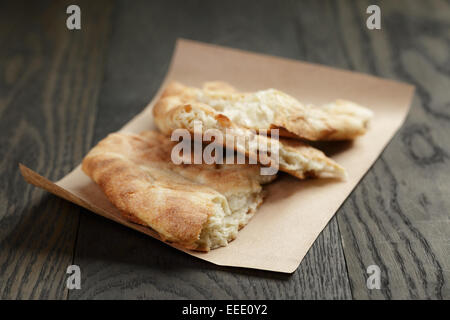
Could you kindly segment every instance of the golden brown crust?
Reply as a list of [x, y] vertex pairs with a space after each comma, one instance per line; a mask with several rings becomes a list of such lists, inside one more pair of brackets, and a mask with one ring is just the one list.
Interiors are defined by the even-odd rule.
[[[133, 148], [128, 144], [125, 137], [116, 134], [110, 136], [104, 140], [87, 155], [82, 164], [83, 171], [97, 183], [109, 199], [122, 213], [126, 212], [126, 218], [132, 216], [134, 221], [143, 222], [157, 231], [164, 240], [176, 242], [188, 247], [193, 247], [207, 219], [213, 212], [213, 201], [215, 197], [221, 197], [212, 190], [203, 186], [190, 182], [175, 175], [169, 179], [155, 169], [142, 168], [138, 165], [139, 161], [128, 160], [123, 156], [129, 152], [133, 152]], [[183, 206], [178, 205], [183, 202]]]
[[273, 110], [274, 115], [269, 124], [265, 124], [252, 121], [247, 121], [249, 129], [269, 130], [273, 127], [281, 128], [279, 136], [305, 139], [313, 141], [324, 140], [346, 140], [353, 139], [367, 132], [368, 123], [372, 115], [371, 111], [349, 101], [341, 100], [320, 107], [302, 104], [292, 97], [280, 91], [272, 89], [262, 91], [255, 93], [239, 93], [232, 87], [225, 83], [218, 82], [206, 83], [202, 89], [186, 86], [177, 82], [172, 82], [167, 87], [162, 97], [178, 97], [181, 103], [207, 102], [200, 100], [222, 101], [226, 106], [221, 106], [220, 110], [224, 108], [233, 109], [233, 103], [241, 104], [251, 100], [250, 106], [259, 100], [259, 104], [265, 104]]
[[[263, 165], [275, 167], [300, 179], [312, 177], [323, 178], [346, 178], [345, 170], [321, 151], [300, 141], [289, 139], [283, 139], [277, 140], [267, 136], [258, 134], [254, 131], [238, 126], [227, 117], [219, 113], [209, 106], [205, 104], [193, 102], [182, 104], [178, 104], [180, 100], [170, 99], [161, 99], [156, 105], [154, 111], [154, 120], [159, 129], [166, 135], [170, 135], [174, 130], [179, 128], [186, 129], [192, 134], [194, 134], [193, 119], [202, 121], [203, 129], [217, 129], [221, 131], [224, 137], [222, 141], [223, 145], [226, 146], [226, 141], [235, 141], [234, 148], [236, 151], [244, 154], [250, 159]], [[293, 165], [282, 160], [289, 160], [289, 153], [292, 153], [294, 158], [301, 159], [305, 159], [304, 163], [298, 166]], [[274, 149], [280, 151], [280, 161], [277, 161], [277, 157], [272, 157], [268, 156], [274, 144]], [[243, 137], [246, 139], [245, 143], [236, 142]], [[261, 152], [266, 149], [267, 153]]]
[[171, 150], [177, 142], [173, 142], [163, 135], [153, 131], [146, 131], [138, 135], [122, 133], [111, 134], [90, 151], [82, 163], [82, 170], [96, 182], [108, 198], [121, 212], [130, 221], [151, 227], [160, 234], [162, 239], [180, 244], [189, 249], [209, 250], [209, 248], [200, 248], [196, 242], [208, 218], [217, 209], [217, 205], [222, 206], [224, 210], [229, 210], [224, 196], [241, 192], [261, 192], [260, 182], [264, 182], [257, 165], [226, 165], [220, 166], [203, 164], [199, 165], [180, 164], [176, 166], [171, 159]]
[[324, 170], [289, 170], [286, 166], [283, 171], [292, 175], [300, 179], [311, 178], [346, 178], [346, 173], [344, 169], [334, 161], [326, 156], [322, 151], [315, 148], [301, 141], [291, 139], [281, 138], [280, 142], [284, 151], [290, 152], [294, 154], [298, 154], [308, 159], [313, 163], [319, 163], [323, 165]]
[[[368, 126], [369, 119], [371, 118], [371, 113], [366, 109], [367, 113], [359, 115], [350, 114], [346, 114], [337, 109], [335, 113], [319, 108], [312, 108], [309, 110], [302, 110], [299, 108], [296, 112], [280, 109], [280, 111], [275, 119], [276, 124], [286, 130], [279, 134], [286, 137], [295, 137], [315, 141], [351, 140], [366, 133]], [[355, 105], [352, 109], [357, 110], [363, 108]], [[335, 104], [344, 101], [338, 99]]]

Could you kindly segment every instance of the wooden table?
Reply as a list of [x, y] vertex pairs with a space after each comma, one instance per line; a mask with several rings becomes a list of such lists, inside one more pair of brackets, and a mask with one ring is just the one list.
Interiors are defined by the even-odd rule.
[[[450, 28], [450, 3], [446, 1], [378, 1], [382, 15], [382, 30], [366, 29], [368, 1], [75, 1], [5, 1], [0, 4], [0, 207], [0, 298], [5, 299], [112, 299], [215, 298], [298, 299], [329, 299], [450, 298]], [[177, 36], [185, 38], [358, 71], [411, 83], [417, 87], [416, 95], [406, 123], [318, 238], [296, 272], [291, 275], [244, 269], [218, 267], [186, 255], [143, 235], [107, 220], [25, 183], [18, 171], [19, 161], [54, 181], [68, 173], [91, 147], [108, 133], [117, 130], [150, 101], [165, 75]], [[66, 27], [66, 6], [78, 3], [82, 13], [82, 30], [70, 32]], [[72, 264], [80, 265], [82, 275], [81, 290], [66, 290], [66, 267]], [[366, 268], [374, 263], [381, 269], [381, 290], [368, 290]]]

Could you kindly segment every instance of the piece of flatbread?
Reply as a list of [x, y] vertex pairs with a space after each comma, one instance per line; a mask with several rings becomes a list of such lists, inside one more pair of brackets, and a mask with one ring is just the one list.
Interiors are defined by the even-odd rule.
[[172, 141], [167, 137], [155, 131], [146, 131], [138, 135], [125, 133], [113, 133], [101, 141], [87, 154], [82, 163], [82, 170], [96, 182], [108, 198], [128, 220], [150, 227], [159, 233], [163, 240], [180, 244], [189, 249], [205, 251], [225, 245], [236, 237], [239, 229], [246, 225], [263, 199], [262, 185], [273, 180], [276, 176], [260, 175], [260, 165], [174, 164], [172, 157], [172, 149], [177, 143]]
[[193, 135], [196, 121], [201, 123], [203, 131], [210, 130], [219, 130], [224, 137], [221, 141], [216, 141], [230, 148], [228, 141], [235, 142], [231, 147], [240, 152], [264, 165], [275, 167], [300, 179], [311, 177], [320, 178], [333, 178], [346, 179], [346, 170], [327, 156], [321, 151], [314, 148], [303, 142], [290, 139], [275, 139], [238, 125], [231, 121], [228, 117], [206, 104], [183, 98], [176, 94], [178, 83], [170, 86], [163, 92], [162, 97], [155, 105], [153, 110], [154, 120], [160, 131], [169, 136], [175, 129], [186, 129]]
[[340, 99], [320, 107], [309, 105], [305, 105], [287, 94], [275, 89], [271, 89], [248, 93], [239, 93], [231, 86], [223, 82], [214, 82], [206, 83], [202, 89], [186, 86], [177, 82], [173, 82], [168, 85], [162, 97], [176, 96], [185, 102], [195, 102], [207, 104], [217, 112], [224, 115], [238, 126], [250, 129], [261, 130], [269, 130], [273, 128], [281, 128], [280, 135], [287, 137], [297, 137], [313, 141], [322, 140], [348, 140], [364, 134], [367, 130], [369, 122], [373, 115], [372, 111], [355, 103]]

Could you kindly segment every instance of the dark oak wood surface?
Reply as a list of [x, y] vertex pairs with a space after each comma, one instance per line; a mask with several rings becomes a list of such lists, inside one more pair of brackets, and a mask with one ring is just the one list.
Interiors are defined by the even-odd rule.
[[[0, 297], [4, 299], [26, 298], [81, 299], [245, 298], [268, 299], [327, 299], [450, 298], [449, 206], [450, 148], [450, 3], [446, 1], [378, 1], [382, 11], [382, 30], [368, 30], [365, 25], [367, 1], [41, 1], [30, 2], [5, 1], [0, 4], [0, 175], [3, 182], [0, 194]], [[111, 222], [26, 184], [19, 175], [17, 164], [21, 162], [54, 181], [69, 172], [92, 146], [110, 132], [118, 129], [149, 102], [165, 76], [176, 37], [180, 37], [363, 72], [411, 83], [417, 87], [416, 97], [406, 123], [375, 164], [318, 238], [295, 273], [289, 275], [253, 270], [219, 267], [183, 254], [148, 237]], [[68, 31], [65, 26], [67, 4], [79, 4], [82, 12], [82, 31]], [[69, 264], [79, 264], [82, 274], [81, 290], [65, 290], [66, 269]], [[367, 290], [367, 267], [373, 264], [381, 268], [382, 290]]]
[[40, 298], [59, 299], [68, 298], [65, 287], [66, 267], [72, 263], [79, 222], [79, 213], [82, 209], [26, 184], [17, 171], [18, 162], [22, 162], [35, 169], [45, 176], [55, 180], [69, 172], [81, 159], [91, 146], [98, 94], [102, 79], [102, 72], [109, 25], [109, 5], [86, 1], [80, 4], [86, 8], [84, 19], [88, 33], [69, 33], [65, 27], [65, 9], [69, 2], [29, 1], [2, 2], [0, 13], [0, 97], [1, 159], [0, 172], [2, 183], [0, 202], [0, 298]]

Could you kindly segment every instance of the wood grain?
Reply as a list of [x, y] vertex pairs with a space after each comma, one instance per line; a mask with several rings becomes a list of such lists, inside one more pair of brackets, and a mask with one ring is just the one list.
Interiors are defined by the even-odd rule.
[[81, 223], [75, 260], [82, 270], [82, 289], [70, 291], [69, 299], [279, 299], [309, 299], [328, 298], [341, 299], [350, 297], [348, 282], [343, 276], [345, 269], [339, 269], [331, 263], [343, 260], [342, 252], [331, 247], [332, 239], [338, 236], [336, 229], [327, 227], [315, 243], [297, 271], [291, 275], [245, 269], [220, 267], [187, 255], [160, 243], [160, 242], [94, 215], [88, 214], [81, 216]]
[[[351, 297], [336, 219], [332, 220], [311, 249], [298, 270], [290, 277], [267, 272], [218, 267], [179, 253], [152, 240], [89, 215], [82, 215], [75, 261], [80, 266], [85, 277], [82, 290], [70, 292], [69, 299], [102, 298], [191, 298], [206, 299], [210, 298], [291, 299], [317, 299], [321, 298], [342, 299]], [[132, 3], [119, 1], [115, 11], [114, 28], [105, 71], [105, 79], [99, 100], [99, 109], [94, 141], [98, 141], [111, 131], [117, 130], [148, 103], [161, 83], [166, 72], [175, 41], [179, 36], [273, 54], [282, 54], [292, 57], [296, 55], [296, 45], [290, 42], [286, 47], [283, 40], [278, 38], [279, 34], [292, 34], [291, 24], [281, 24], [276, 32], [265, 33], [278, 24], [281, 16], [269, 16], [269, 12], [281, 9], [280, 15], [290, 10], [288, 4], [269, 2], [239, 2], [213, 3], [201, 1], [183, 4], [175, 1], [153, 2], [136, 1]], [[259, 40], [249, 43], [254, 30], [258, 30]], [[254, 15], [254, 19], [242, 19], [249, 15]], [[273, 51], [274, 45], [279, 47], [278, 51]], [[157, 28], [164, 25], [164, 30]]]
[[5, 299], [63, 299], [68, 296], [65, 287], [66, 269], [72, 262], [77, 232], [80, 208], [43, 192], [25, 183], [19, 174], [18, 163], [22, 162], [51, 179], [60, 178], [78, 163], [91, 144], [98, 91], [101, 81], [103, 52], [106, 45], [109, 7], [107, 3], [78, 2], [84, 9], [82, 27], [91, 31], [87, 33], [66, 30], [66, 22], [68, 1], [57, 2], [45, 1], [34, 2], [13, 1], [3, 4], [0, 13], [0, 102], [1, 151], [0, 174], [4, 187], [0, 192], [0, 298]]
[[[65, 30], [65, 2], [12, 2], [0, 4], [0, 175], [7, 185], [0, 190], [0, 298], [55, 298], [62, 299], [109, 298], [142, 299], [187, 298], [328, 299], [450, 298], [449, 204], [450, 116], [450, 19], [450, 2], [442, 0], [426, 1], [236, 1], [119, 1], [113, 2], [78, 2], [82, 10], [82, 31], [73, 33]], [[75, 166], [88, 149], [108, 133], [118, 129], [145, 106], [155, 93], [166, 72], [176, 37], [181, 37], [343, 68], [408, 82], [416, 86], [417, 94], [406, 123], [379, 159], [321, 234], [296, 272], [291, 276], [253, 270], [218, 267], [186, 255], [145, 236], [90, 213], [28, 185], [20, 178], [17, 167], [19, 161], [52, 179], [59, 178]], [[82, 290], [64, 291], [66, 266], [72, 263], [79, 264], [82, 274]], [[382, 12], [382, 30], [368, 30], [365, 26], [367, 5], [377, 2]], [[366, 268], [374, 263], [381, 268], [382, 290], [368, 290]]]
[[[446, 88], [450, 88], [450, 36], [448, 32], [450, 25], [450, 3], [443, 1], [435, 1], [427, 3], [417, 1], [409, 2], [381, 2], [383, 21], [382, 30], [374, 32], [360, 26], [360, 21], [365, 18], [364, 10], [370, 2], [360, 2], [351, 9], [339, 2], [337, 18], [340, 22], [339, 29], [348, 31], [342, 42], [347, 55], [348, 65], [356, 69], [378, 75], [408, 82], [416, 86], [417, 94], [405, 125], [337, 214], [354, 298], [373, 299], [450, 299], [450, 256], [449, 245], [450, 223], [449, 214], [450, 200], [448, 196], [450, 189], [449, 181], [450, 119], [450, 92]], [[368, 290], [366, 286], [366, 268], [374, 263], [381, 268], [382, 290]]]

